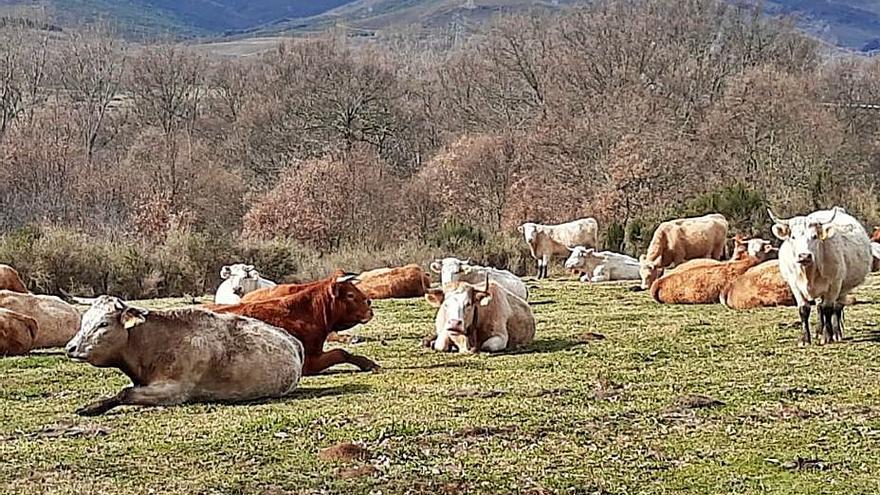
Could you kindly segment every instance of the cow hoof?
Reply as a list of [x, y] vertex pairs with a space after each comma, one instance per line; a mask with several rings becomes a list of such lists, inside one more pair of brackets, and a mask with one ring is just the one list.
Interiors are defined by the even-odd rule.
[[80, 408], [75, 411], [75, 414], [82, 416], [89, 417], [101, 415], [104, 412], [102, 407], [94, 405], [89, 405]]

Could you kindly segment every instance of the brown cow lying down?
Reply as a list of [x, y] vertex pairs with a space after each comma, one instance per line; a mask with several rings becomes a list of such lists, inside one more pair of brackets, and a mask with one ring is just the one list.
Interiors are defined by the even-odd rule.
[[422, 268], [415, 264], [411, 264], [401, 267], [376, 269], [364, 272], [356, 277], [359, 281], [358, 288], [366, 294], [370, 299], [395, 299], [423, 297], [430, 286], [431, 281], [430, 277]]
[[348, 275], [343, 270], [337, 270], [328, 278], [300, 284], [280, 284], [274, 287], [261, 289], [245, 294], [242, 298], [241, 303], [265, 301], [297, 294], [303, 290], [325, 283], [329, 280], [334, 280]]
[[657, 302], [671, 304], [713, 304], [719, 302], [720, 293], [729, 282], [761, 262], [758, 258], [750, 257], [744, 260], [723, 262], [688, 267], [684, 266], [672, 271], [655, 281], [651, 287], [651, 295]]
[[719, 302], [732, 309], [748, 309], [760, 307], [787, 306], [795, 305], [794, 297], [788, 284], [781, 276], [778, 260], [772, 260], [753, 267], [740, 276], [728, 283], [722, 291]]
[[62, 347], [76, 334], [80, 327], [80, 312], [71, 305], [54, 296], [26, 294], [4, 290], [0, 290], [0, 308], [4, 308], [34, 319], [37, 323], [37, 332], [32, 349], [55, 347]]
[[227, 306], [207, 304], [206, 309], [220, 313], [231, 313], [254, 318], [284, 329], [303, 343], [305, 351], [303, 375], [315, 375], [332, 366], [349, 362], [364, 371], [377, 369], [378, 365], [367, 358], [353, 355], [339, 348], [324, 352], [324, 346], [330, 332], [343, 331], [371, 320], [373, 316], [371, 301], [352, 283], [353, 275], [311, 283], [295, 294], [279, 298]]
[[0, 290], [7, 290], [20, 293], [27, 293], [29, 292], [20, 277], [17, 271], [13, 267], [4, 264], [0, 264]]
[[476, 286], [463, 282], [452, 282], [439, 289], [430, 289], [424, 298], [433, 306], [438, 308], [435, 320], [436, 338], [431, 346], [438, 351], [447, 351], [453, 343], [461, 353], [473, 353], [481, 351], [496, 352], [531, 343], [535, 334], [535, 320], [528, 303], [495, 283], [488, 281], [480, 286]]
[[0, 356], [25, 355], [32, 349], [37, 330], [37, 324], [34, 319], [6, 309], [0, 309]]
[[129, 376], [134, 386], [125, 388], [113, 397], [95, 402], [76, 411], [81, 415], [100, 415], [119, 405], [166, 406], [192, 402], [239, 402], [284, 396], [295, 388], [301, 376], [304, 350], [301, 343], [282, 330], [252, 319], [229, 315], [220, 315], [197, 309], [183, 309], [167, 311], [149, 311], [133, 307], [114, 297], [100, 296], [83, 316], [82, 327], [66, 348], [69, 358], [85, 361], [97, 367], [116, 367]]

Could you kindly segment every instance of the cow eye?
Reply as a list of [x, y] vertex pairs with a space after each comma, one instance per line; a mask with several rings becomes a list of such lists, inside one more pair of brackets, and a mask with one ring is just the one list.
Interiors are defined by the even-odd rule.
[[110, 325], [109, 324], [108, 322], [100, 322], [97, 327], [100, 328], [104, 328]]
[[355, 298], [355, 297], [354, 293], [348, 293], [346, 297], [350, 300], [354, 300]]

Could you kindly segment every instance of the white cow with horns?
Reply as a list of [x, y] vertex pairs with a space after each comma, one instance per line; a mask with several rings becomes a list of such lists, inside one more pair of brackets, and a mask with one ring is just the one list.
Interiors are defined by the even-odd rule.
[[524, 237], [529, 246], [532, 257], [537, 260], [538, 272], [538, 278], [546, 278], [548, 274], [549, 262], [552, 257], [558, 255], [568, 257], [569, 249], [577, 246], [596, 247], [598, 238], [598, 222], [593, 218], [585, 218], [558, 225], [543, 225], [529, 222], [521, 225], [518, 230]]
[[276, 287], [276, 283], [270, 280], [262, 278], [260, 274], [253, 265], [239, 263], [237, 264], [222, 266], [220, 273], [220, 277], [225, 280], [218, 288], [215, 294], [214, 304], [232, 305], [240, 303], [243, 296], [259, 289]]
[[479, 284], [487, 278], [524, 300], [528, 300], [528, 290], [524, 282], [510, 271], [473, 264], [470, 258], [464, 260], [454, 257], [448, 257], [435, 260], [430, 265], [430, 269], [441, 276], [441, 285], [445, 285], [453, 282], [460, 281], [475, 285]]
[[819, 322], [822, 329], [821, 342], [828, 343], [842, 340], [843, 304], [848, 293], [863, 283], [871, 268], [872, 258], [870, 241], [863, 226], [839, 206], [829, 210], [820, 210], [805, 216], [798, 216], [788, 219], [777, 218], [768, 208], [769, 214], [774, 223], [772, 228], [774, 235], [784, 242], [779, 250], [779, 264], [781, 274], [792, 290], [798, 307], [803, 329], [801, 345], [811, 344], [809, 321], [812, 304], [819, 303]]

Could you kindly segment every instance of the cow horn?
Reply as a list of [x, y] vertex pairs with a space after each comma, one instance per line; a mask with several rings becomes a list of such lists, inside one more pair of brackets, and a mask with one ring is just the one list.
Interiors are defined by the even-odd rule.
[[781, 219], [777, 217], [776, 216], [769, 207], [767, 211], [771, 219], [774, 223], [786, 226], [788, 226], [789, 220], [785, 219]]
[[832, 213], [831, 218], [824, 222], [822, 223], [825, 224], [829, 224], [833, 222], [841, 208], [837, 207], [833, 207], [832, 209]]
[[484, 289], [481, 291], [488, 294], [489, 288], [489, 284], [490, 280], [489, 273], [487, 270], [486, 274], [486, 277], [484, 285]]

